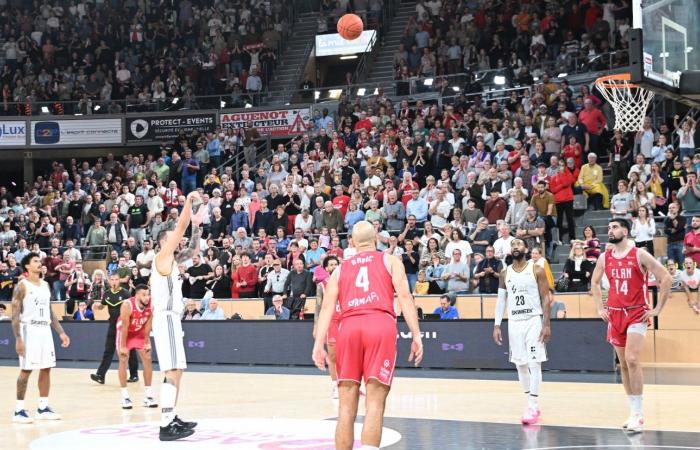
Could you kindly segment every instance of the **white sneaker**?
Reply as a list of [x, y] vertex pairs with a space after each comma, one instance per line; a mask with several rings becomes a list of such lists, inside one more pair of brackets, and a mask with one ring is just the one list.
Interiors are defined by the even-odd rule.
[[339, 398], [339, 394], [338, 385], [335, 383], [334, 382], [332, 389], [332, 393], [331, 398], [333, 399], [337, 399]]
[[149, 408], [156, 408], [158, 405], [156, 401], [151, 397], [145, 397], [143, 402], [143, 406]]
[[40, 420], [59, 420], [61, 419], [61, 415], [57, 413], [54, 412], [51, 408], [47, 406], [46, 408], [42, 409], [37, 409], [37, 413], [36, 418]]
[[126, 410], [128, 409], [132, 409], [133, 405], [132, 401], [128, 398], [123, 398], [121, 404], [121, 408]]
[[14, 423], [29, 424], [34, 422], [33, 418], [29, 416], [26, 410], [22, 409], [23, 410], [17, 411], [15, 412], [13, 416], [13, 420], [12, 420]]
[[627, 430], [629, 426], [633, 419], [633, 415], [630, 415], [623, 424], [622, 427], [623, 430]]
[[644, 420], [643, 415], [638, 413], [633, 415], [627, 423], [626, 431], [632, 433], [639, 433], [643, 432]]

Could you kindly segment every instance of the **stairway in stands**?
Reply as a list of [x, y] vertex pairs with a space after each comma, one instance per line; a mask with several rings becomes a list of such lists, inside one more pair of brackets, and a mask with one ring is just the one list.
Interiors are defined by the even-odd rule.
[[308, 60], [309, 54], [313, 46], [317, 29], [318, 12], [313, 12], [300, 14], [293, 26], [291, 38], [276, 67], [271, 82], [267, 88], [269, 93], [263, 101], [263, 105], [282, 105], [291, 101], [294, 94], [302, 80], [303, 72]]
[[410, 17], [416, 15], [415, 8], [416, 2], [415, 1], [401, 2], [395, 17], [391, 21], [388, 32], [383, 40], [379, 55], [374, 60], [372, 69], [369, 72], [366, 80], [369, 84], [374, 83], [391, 82], [394, 78], [394, 74], [393, 57], [398, 48], [406, 26]]

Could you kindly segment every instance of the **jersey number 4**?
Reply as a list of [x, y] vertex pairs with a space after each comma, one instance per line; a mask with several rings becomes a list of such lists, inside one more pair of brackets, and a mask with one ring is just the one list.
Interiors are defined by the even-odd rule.
[[615, 286], [617, 293], [620, 293], [624, 295], [628, 295], [628, 284], [627, 280], [620, 281], [619, 279], [615, 279]]
[[362, 288], [366, 293], [369, 289], [368, 269], [365, 265], [359, 268], [355, 283], [355, 286], [361, 288]]

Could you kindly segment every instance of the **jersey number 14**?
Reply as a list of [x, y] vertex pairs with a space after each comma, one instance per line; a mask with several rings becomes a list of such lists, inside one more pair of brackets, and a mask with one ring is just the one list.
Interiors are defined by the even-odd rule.
[[629, 281], [625, 280], [620, 281], [619, 279], [615, 279], [615, 287], [618, 294], [628, 295], [628, 282]]

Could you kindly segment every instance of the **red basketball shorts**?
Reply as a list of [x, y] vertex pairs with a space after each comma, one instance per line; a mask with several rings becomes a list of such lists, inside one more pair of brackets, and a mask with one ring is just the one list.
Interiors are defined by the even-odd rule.
[[636, 332], [640, 334], [645, 335], [648, 323], [641, 319], [647, 310], [646, 306], [626, 310], [622, 309], [614, 309], [608, 308], [608, 314], [609, 320], [607, 334], [607, 341], [614, 346], [619, 347], [625, 347], [627, 339], [627, 332]]
[[329, 326], [326, 337], [326, 344], [336, 344], [339, 326], [339, 321], [335, 319], [332, 319]]
[[395, 319], [386, 313], [353, 316], [344, 318], [339, 327], [336, 348], [336, 364], [338, 375], [338, 381], [353, 381], [359, 383], [364, 379], [365, 383], [372, 378], [390, 387], [393, 379], [397, 350], [397, 331]]
[[[135, 349], [140, 350], [144, 349], [146, 339], [145, 334], [142, 329], [141, 331], [134, 333], [128, 333], [126, 340], [126, 346], [127, 350]], [[118, 326], [116, 337], [116, 346], [118, 352], [120, 348], [122, 333]]]

